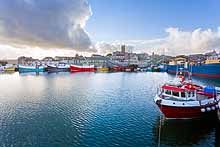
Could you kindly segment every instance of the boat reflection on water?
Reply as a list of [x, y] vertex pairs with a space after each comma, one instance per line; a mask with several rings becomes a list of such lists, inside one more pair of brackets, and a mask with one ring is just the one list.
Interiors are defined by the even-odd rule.
[[39, 72], [19, 72], [19, 75], [22, 76], [36, 76], [43, 75], [45, 73]]
[[0, 74], [2, 75], [13, 74], [17, 72], [14, 71], [10, 71], [4, 72], [6, 71], [0, 71]]
[[203, 145], [220, 147], [220, 129], [219, 122], [215, 119], [184, 119], [186, 120], [180, 119], [168, 119], [168, 120], [163, 118], [161, 121], [159, 117], [158, 117], [153, 132], [154, 130], [155, 137], [155, 141], [158, 145], [159, 146], [182, 146]]

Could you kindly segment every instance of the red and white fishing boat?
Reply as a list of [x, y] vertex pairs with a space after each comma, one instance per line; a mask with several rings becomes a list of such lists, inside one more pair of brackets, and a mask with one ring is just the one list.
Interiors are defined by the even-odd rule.
[[220, 102], [220, 89], [219, 87], [207, 86], [201, 86], [194, 83], [193, 84], [191, 80], [185, 80], [184, 76], [180, 75], [179, 75], [172, 81], [166, 83], [161, 86], [160, 87], [154, 99], [155, 103], [157, 104], [159, 108], [166, 118], [183, 119], [188, 118], [196, 118], [206, 116], [211, 116], [212, 113], [216, 116], [217, 111], [219, 108], [218, 102]]
[[95, 69], [94, 65], [81, 65], [83, 66], [77, 65], [70, 65], [70, 71], [73, 72], [94, 72], [95, 70]]

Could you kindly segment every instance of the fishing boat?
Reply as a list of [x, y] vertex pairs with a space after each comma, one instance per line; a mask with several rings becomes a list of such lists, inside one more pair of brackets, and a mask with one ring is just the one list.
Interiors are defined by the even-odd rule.
[[153, 65], [147, 69], [149, 70], [147, 71], [154, 72], [160, 72], [160, 68], [158, 66], [154, 65]]
[[125, 68], [121, 66], [113, 66], [111, 69], [111, 71], [116, 72], [121, 72], [125, 70]]
[[95, 70], [95, 69], [94, 65], [70, 65], [70, 71], [73, 72], [94, 72]]
[[21, 72], [44, 72], [45, 68], [44, 66], [36, 65], [18, 65], [18, 71]]
[[60, 63], [56, 65], [46, 65], [48, 66], [44, 69], [48, 72], [66, 72], [70, 71], [70, 66], [67, 64]]
[[[205, 61], [205, 63], [190, 64], [186, 62], [181, 64], [174, 64], [172, 61], [171, 64], [167, 65], [166, 69], [168, 73], [173, 74], [177, 73], [176, 72], [176, 69], [182, 67], [182, 68], [185, 67], [190, 68], [193, 77], [194, 76], [204, 77], [213, 78], [220, 78], [220, 57], [216, 56], [214, 56], [207, 58]], [[187, 70], [189, 70], [188, 68]]]
[[108, 72], [109, 70], [109, 68], [105, 67], [97, 67], [96, 70], [98, 72]]
[[11, 72], [15, 71], [15, 67], [11, 64], [6, 64], [6, 67], [5, 65], [3, 70], [5, 71], [3, 72]]
[[220, 89], [219, 87], [209, 86], [203, 86], [193, 83], [191, 79], [187, 80], [184, 79], [186, 78], [182, 75], [178, 75], [175, 79], [166, 83], [159, 87], [159, 89], [154, 99], [155, 102], [159, 108], [166, 118], [183, 119], [187, 118], [188, 119], [201, 117], [206, 116], [211, 116], [215, 115], [216, 117], [216, 113], [219, 108], [218, 102], [220, 101]]

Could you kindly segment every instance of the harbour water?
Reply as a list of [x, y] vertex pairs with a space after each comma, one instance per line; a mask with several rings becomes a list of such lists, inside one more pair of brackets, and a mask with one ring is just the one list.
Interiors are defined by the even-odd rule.
[[[164, 120], [157, 106], [154, 104], [153, 99], [156, 93], [157, 86], [161, 83], [173, 78], [173, 76], [163, 73], [60, 73], [49, 74], [45, 73], [37, 75], [34, 73], [27, 73], [23, 74], [15, 73], [10, 74], [0, 74], [0, 146], [21, 147], [29, 146], [40, 147], [71, 147], [75, 146], [102, 147], [114, 147], [112, 146], [135, 147], [162, 146], [193, 146], [220, 147], [220, 124], [215, 120], [205, 119], [191, 120]], [[207, 80], [199, 78], [192, 79], [201, 84], [207, 84], [220, 86], [220, 81], [211, 79]]]

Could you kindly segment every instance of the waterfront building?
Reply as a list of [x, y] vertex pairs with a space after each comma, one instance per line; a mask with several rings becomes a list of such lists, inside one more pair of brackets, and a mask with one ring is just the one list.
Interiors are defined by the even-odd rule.
[[0, 63], [0, 65], [5, 66], [7, 63], [7, 61], [3, 60], [1, 60]]
[[18, 58], [18, 64], [24, 65], [27, 64], [41, 64], [40, 60], [39, 59], [35, 59], [31, 57], [28, 57], [22, 56]]
[[139, 63], [138, 56], [134, 53], [129, 53], [128, 56], [128, 58], [126, 58], [126, 62], [128, 62], [128, 65], [138, 65]]
[[139, 53], [138, 55], [137, 53], [138, 60], [141, 61], [146, 60], [150, 60], [150, 56], [146, 53]]
[[55, 61], [55, 59], [51, 57], [46, 57], [42, 59], [42, 61], [46, 61], [50, 62]]
[[205, 56], [207, 55], [201, 54], [192, 54], [194, 55], [189, 55], [188, 58], [190, 64], [199, 64], [204, 63], [207, 57]]
[[123, 62], [124, 60], [128, 60], [129, 56], [129, 54], [130, 53], [126, 52], [126, 46], [124, 45], [121, 46], [121, 51], [116, 51], [112, 53], [111, 59], [116, 61]]
[[68, 56], [55, 56], [55, 58], [54, 59], [58, 61], [67, 61], [72, 60], [76, 57]]
[[123, 45], [121, 47], [121, 52], [124, 53], [126, 52], [126, 47], [127, 46]]
[[110, 58], [99, 55], [93, 55], [90, 57], [86, 57], [86, 59], [90, 65], [101, 66], [107, 66], [107, 63], [109, 59]]
[[50, 57], [46, 57], [42, 59], [41, 62], [42, 65], [53, 65], [58, 64], [58, 60], [57, 62], [54, 58]]
[[17, 65], [18, 64], [18, 60], [16, 59], [9, 59], [5, 60], [0, 60], [0, 64], [3, 65], [9, 64], [13, 65]]
[[177, 56], [172, 59], [171, 60], [169, 63], [169, 65], [178, 65], [176, 64], [180, 65], [185, 63], [188, 59], [188, 57], [184, 55], [180, 55], [178, 56]]

